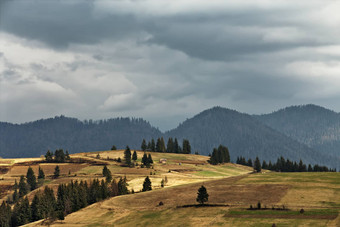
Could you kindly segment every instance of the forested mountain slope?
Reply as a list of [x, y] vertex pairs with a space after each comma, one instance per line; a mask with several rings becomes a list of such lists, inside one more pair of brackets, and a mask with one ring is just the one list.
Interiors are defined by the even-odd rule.
[[300, 158], [310, 163], [319, 163], [328, 164], [334, 166], [338, 164], [327, 155], [312, 149], [305, 145], [298, 142], [279, 132], [270, 128], [258, 121], [253, 117], [247, 114], [240, 113], [236, 111], [218, 107], [204, 111], [192, 118], [187, 120], [178, 126], [177, 128], [166, 133], [167, 136], [189, 139], [194, 151], [197, 150], [202, 154], [208, 154], [212, 147], [216, 147], [220, 144], [224, 144], [228, 146], [232, 159], [236, 160], [236, 157], [241, 155], [247, 157], [254, 158], [258, 155], [260, 159], [271, 160], [275, 160], [281, 155], [292, 160], [299, 160]]
[[312, 148], [321, 152], [340, 156], [340, 114], [322, 107], [309, 104], [311, 105], [305, 105], [288, 107], [272, 113], [258, 116], [256, 118], [270, 127], [298, 141], [307, 145]]
[[149, 139], [161, 136], [161, 132], [142, 119], [116, 118], [103, 121], [87, 121], [83, 122], [76, 119], [61, 116], [48, 119], [35, 121], [30, 123], [20, 124], [0, 123], [0, 156], [5, 157], [32, 157], [44, 154], [49, 148], [52, 152], [56, 149], [62, 148], [72, 153], [89, 151], [104, 150], [109, 150], [114, 145], [118, 148], [123, 148], [127, 145], [134, 147], [139, 147], [143, 138]]

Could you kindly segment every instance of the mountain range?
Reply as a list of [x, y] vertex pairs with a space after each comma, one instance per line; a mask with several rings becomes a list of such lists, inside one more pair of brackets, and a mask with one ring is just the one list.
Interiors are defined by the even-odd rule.
[[340, 114], [316, 105], [303, 105], [288, 107], [269, 114], [259, 115], [251, 115], [220, 107], [216, 107], [206, 110], [183, 122], [176, 128], [163, 133], [143, 119], [119, 118], [95, 121], [81, 121], [77, 119], [62, 116], [21, 124], [15, 124], [0, 122], [0, 157], [32, 157], [45, 154], [47, 150], [53, 150], [63, 148], [71, 153], [101, 150], [109, 150], [113, 144], [118, 148], [124, 148], [127, 144], [133, 149], [139, 149], [143, 138], [149, 140], [153, 138], [164, 137], [165, 141], [170, 137], [175, 137], [180, 140], [189, 139], [193, 151], [205, 155], [211, 153], [213, 148], [221, 144], [225, 145], [229, 148], [231, 159], [235, 160], [237, 156], [244, 156], [248, 158], [254, 158], [258, 155], [260, 159], [275, 161], [280, 155], [295, 161], [302, 159], [305, 163], [319, 164], [340, 168], [340, 152], [338, 148], [340, 144]]

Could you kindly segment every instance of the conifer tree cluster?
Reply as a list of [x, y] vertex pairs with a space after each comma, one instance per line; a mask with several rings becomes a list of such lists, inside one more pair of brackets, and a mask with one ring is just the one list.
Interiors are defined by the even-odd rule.
[[221, 163], [226, 163], [230, 162], [230, 156], [228, 148], [220, 144], [218, 148], [214, 148], [211, 156], [209, 162], [214, 165]]
[[182, 142], [182, 148], [179, 144], [177, 138], [174, 138], [170, 137], [167, 142], [167, 145], [165, 145], [165, 142], [163, 137], [160, 138], [159, 137], [155, 143], [155, 140], [153, 139], [147, 143], [145, 139], [144, 138], [141, 145], [141, 149], [144, 151], [158, 152], [177, 153], [190, 154], [191, 152], [191, 146], [189, 140], [185, 139]]
[[262, 169], [266, 169], [279, 172], [336, 172], [336, 169], [329, 168], [325, 166], [322, 166], [317, 164], [313, 166], [313, 165], [309, 164], [307, 168], [306, 163], [305, 165], [301, 159], [298, 164], [295, 160], [294, 162], [281, 156], [281, 157], [277, 159], [276, 163], [273, 164], [270, 160], [268, 164], [265, 160], [261, 164], [259, 159], [257, 157], [253, 165], [253, 162], [250, 158], [247, 162], [244, 157], [240, 156], [241, 157], [237, 157], [237, 159], [236, 163], [239, 164], [254, 167], [255, 170], [259, 169], [260, 164]]
[[[127, 186], [128, 186], [126, 177], [118, 179], [119, 181], [114, 180], [110, 183], [106, 181], [95, 179], [89, 183], [86, 181], [72, 181], [68, 184], [61, 184], [58, 186], [57, 197], [55, 197], [53, 189], [46, 186], [44, 190], [40, 190], [35, 194], [31, 204], [29, 202], [27, 197], [21, 196], [14, 205], [13, 210], [8, 203], [3, 202], [0, 208], [0, 226], [8, 227], [24, 225], [25, 224], [42, 219], [49, 219], [52, 221], [58, 219], [63, 220], [66, 215], [76, 211], [89, 205], [100, 201], [110, 197], [127, 194], [129, 193]], [[21, 180], [18, 187], [27, 188], [27, 183]], [[24, 195], [27, 194], [27, 191], [23, 191]]]
[[147, 154], [145, 152], [142, 158], [142, 166], [147, 166], [145, 167], [150, 168], [151, 164], [153, 164], [153, 160], [151, 154]]
[[[38, 186], [38, 184], [37, 179], [33, 170], [31, 167], [29, 167], [26, 174], [26, 179], [24, 175], [22, 175], [20, 176], [19, 185], [15, 179], [15, 181], [14, 187], [13, 185], [14, 192], [11, 199], [10, 198], [8, 202], [14, 203], [18, 202], [19, 199], [23, 197], [29, 192], [36, 189]], [[39, 167], [39, 174], [38, 179], [41, 179], [41, 177], [44, 177], [44, 173], [40, 166]]]
[[45, 158], [46, 162], [52, 162], [63, 163], [71, 160], [70, 156], [68, 151], [67, 150], [65, 154], [63, 150], [64, 149], [57, 149], [54, 154], [50, 151], [48, 150], [46, 154], [45, 153]]

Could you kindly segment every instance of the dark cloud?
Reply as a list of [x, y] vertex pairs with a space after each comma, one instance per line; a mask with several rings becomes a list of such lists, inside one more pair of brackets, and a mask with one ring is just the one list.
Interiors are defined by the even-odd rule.
[[3, 9], [0, 24], [1, 30], [12, 33], [16, 35], [30, 39], [40, 40], [56, 48], [65, 48], [71, 43], [87, 43], [89, 44], [96, 43], [105, 38], [115, 38], [119, 39], [138, 33], [139, 29], [135, 19], [133, 15], [95, 15], [93, 1], [61, 1], [30, 0], [26, 1], [7, 1], [2, 5]]
[[286, 105], [308, 103], [324, 104], [340, 112], [338, 104], [340, 80], [340, 55], [339, 30], [340, 22], [336, 9], [339, 3], [319, 1], [281, 1], [275, 2], [241, 1], [176, 1], [166, 4], [162, 1], [93, 1], [0, 0], [0, 95], [0, 109], [6, 108], [6, 116], [0, 115], [2, 121], [21, 122], [61, 114], [87, 119], [92, 118], [96, 119], [123, 116], [143, 117], [158, 125], [163, 130], [175, 126], [180, 121], [202, 110], [218, 105], [251, 113], [269, 112]]

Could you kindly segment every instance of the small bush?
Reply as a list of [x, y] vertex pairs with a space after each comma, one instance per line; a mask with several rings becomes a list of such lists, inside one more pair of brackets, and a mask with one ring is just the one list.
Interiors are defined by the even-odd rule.
[[164, 204], [161, 200], [158, 205], [160, 206], [164, 205]]

